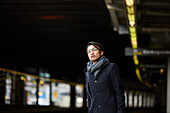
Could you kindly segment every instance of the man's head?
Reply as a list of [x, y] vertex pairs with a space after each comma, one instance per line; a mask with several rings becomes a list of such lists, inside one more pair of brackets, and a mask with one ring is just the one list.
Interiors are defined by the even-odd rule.
[[92, 41], [88, 42], [88, 43], [86, 47], [86, 51], [88, 55], [89, 59], [90, 60], [94, 63], [96, 63], [99, 59], [104, 53], [104, 47], [99, 43]]

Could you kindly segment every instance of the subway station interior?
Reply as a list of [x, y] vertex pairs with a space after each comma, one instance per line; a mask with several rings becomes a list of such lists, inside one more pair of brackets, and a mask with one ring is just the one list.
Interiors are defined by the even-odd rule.
[[89, 41], [95, 41], [103, 44], [105, 51], [104, 55], [108, 57], [110, 61], [116, 63], [120, 69], [122, 82], [124, 87], [125, 103], [127, 113], [170, 113], [170, 0], [0, 0], [0, 60], [0, 113], [84, 113], [88, 113], [87, 106], [85, 83], [85, 75], [84, 70], [89, 60], [86, 51], [86, 46]]

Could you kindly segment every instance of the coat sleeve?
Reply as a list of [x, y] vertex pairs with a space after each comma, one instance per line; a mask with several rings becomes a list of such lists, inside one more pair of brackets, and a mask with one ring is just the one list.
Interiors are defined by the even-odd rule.
[[111, 72], [111, 77], [114, 90], [115, 94], [116, 101], [117, 105], [117, 113], [125, 113], [125, 104], [124, 89], [120, 78], [120, 74], [119, 69], [117, 65], [118, 64], [114, 64]]
[[91, 104], [91, 99], [88, 93], [87, 94], [87, 98], [88, 106], [88, 110], [90, 110]]
[[86, 85], [86, 89], [87, 101], [88, 106], [87, 104], [88, 107], [88, 111], [90, 109], [91, 103], [91, 98], [88, 91], [87, 90], [88, 86], [88, 82], [86, 74], [85, 73], [85, 79]]

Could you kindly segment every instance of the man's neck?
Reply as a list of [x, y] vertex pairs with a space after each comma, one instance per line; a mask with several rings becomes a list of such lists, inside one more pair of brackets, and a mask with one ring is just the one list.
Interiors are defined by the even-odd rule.
[[98, 61], [94, 61], [92, 63], [94, 64]]

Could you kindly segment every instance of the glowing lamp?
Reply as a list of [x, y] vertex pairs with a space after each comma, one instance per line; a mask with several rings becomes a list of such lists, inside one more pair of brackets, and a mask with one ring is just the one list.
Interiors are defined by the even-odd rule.
[[125, 2], [127, 6], [131, 6], [134, 5], [134, 0], [125, 0]]

